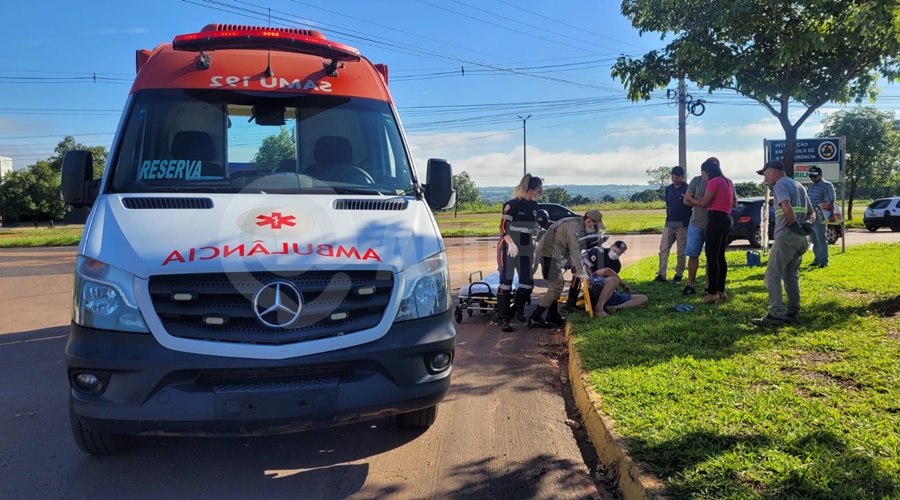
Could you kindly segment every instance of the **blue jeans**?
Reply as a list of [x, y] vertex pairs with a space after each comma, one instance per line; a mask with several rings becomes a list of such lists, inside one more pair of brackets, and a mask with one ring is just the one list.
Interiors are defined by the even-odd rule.
[[813, 230], [810, 236], [812, 241], [814, 257], [813, 264], [816, 265], [827, 265], [829, 257], [828, 248], [828, 243], [826, 235], [826, 226], [823, 221], [817, 220], [813, 224], [812, 228]]

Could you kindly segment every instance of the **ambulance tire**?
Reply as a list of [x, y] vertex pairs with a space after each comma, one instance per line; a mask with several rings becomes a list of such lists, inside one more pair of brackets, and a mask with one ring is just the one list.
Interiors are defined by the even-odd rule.
[[405, 428], [427, 428], [434, 424], [436, 420], [436, 416], [437, 406], [436, 405], [423, 409], [401, 414], [397, 416], [397, 422], [400, 427]]
[[83, 451], [89, 454], [98, 456], [115, 454], [134, 446], [134, 439], [130, 436], [105, 432], [94, 430], [84, 426], [80, 419], [76, 416], [72, 407], [72, 403], [70, 398], [69, 408], [70, 424], [74, 439], [78, 447]]

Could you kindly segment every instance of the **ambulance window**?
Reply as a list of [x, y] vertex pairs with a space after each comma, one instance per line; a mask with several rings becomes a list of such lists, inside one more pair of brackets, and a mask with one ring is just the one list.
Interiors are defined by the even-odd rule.
[[136, 93], [116, 146], [108, 187], [111, 192], [203, 192], [258, 193], [345, 192], [357, 194], [390, 195], [410, 193], [414, 182], [404, 143], [390, 104], [382, 101], [341, 96], [197, 89], [193, 90], [143, 90]]

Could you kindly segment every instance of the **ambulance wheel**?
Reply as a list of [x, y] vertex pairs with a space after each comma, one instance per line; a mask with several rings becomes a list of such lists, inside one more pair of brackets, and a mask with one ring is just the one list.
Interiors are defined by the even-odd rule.
[[93, 455], [109, 455], [118, 453], [131, 447], [134, 445], [134, 440], [131, 436], [99, 431], [86, 427], [74, 412], [72, 401], [70, 398], [69, 407], [70, 427], [77, 446], [86, 453]]
[[397, 417], [397, 422], [400, 427], [407, 428], [427, 428], [434, 424], [436, 420], [436, 405], [426, 408], [407, 413], [399, 414]]
[[463, 319], [462, 309], [457, 309], [455, 312], [455, 319], [457, 323], [462, 323]]

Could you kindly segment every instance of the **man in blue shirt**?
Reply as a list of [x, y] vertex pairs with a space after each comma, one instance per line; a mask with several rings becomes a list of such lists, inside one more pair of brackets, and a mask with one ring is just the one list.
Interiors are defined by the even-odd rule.
[[809, 179], [813, 182], [807, 191], [810, 202], [816, 213], [816, 220], [813, 224], [811, 237], [813, 246], [814, 258], [811, 267], [827, 267], [829, 258], [828, 245], [826, 234], [826, 221], [835, 223], [836, 219], [834, 213], [835, 191], [832, 183], [823, 179], [822, 171], [820, 167], [814, 165], [809, 168]]
[[672, 245], [677, 243], [677, 260], [673, 282], [681, 282], [685, 266], [685, 254], [689, 224], [692, 212], [691, 207], [685, 205], [683, 200], [688, 188], [684, 181], [684, 171], [682, 167], [676, 165], [671, 172], [672, 183], [665, 188], [665, 198], [667, 210], [666, 220], [660, 244], [658, 273], [653, 281], [666, 282], [669, 255]]

